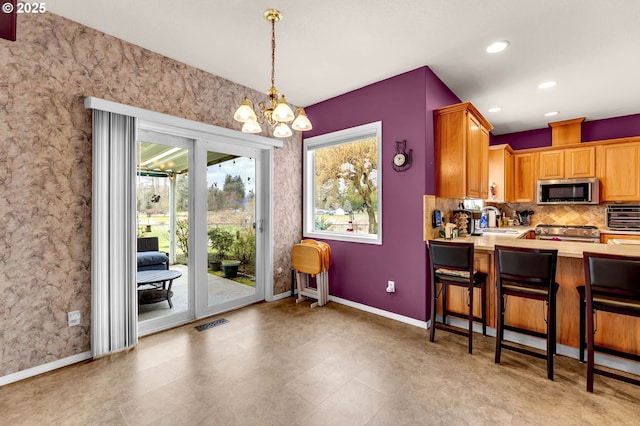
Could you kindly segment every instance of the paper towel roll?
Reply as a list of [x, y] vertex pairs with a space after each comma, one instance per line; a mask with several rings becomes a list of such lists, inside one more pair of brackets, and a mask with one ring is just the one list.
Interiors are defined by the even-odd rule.
[[456, 225], [452, 223], [447, 223], [445, 226], [445, 238], [447, 239], [451, 239], [453, 235], [453, 229], [456, 228]]

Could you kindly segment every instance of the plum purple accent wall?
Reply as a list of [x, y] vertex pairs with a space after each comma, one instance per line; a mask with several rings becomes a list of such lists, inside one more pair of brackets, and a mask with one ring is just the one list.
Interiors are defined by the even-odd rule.
[[619, 138], [631, 137], [640, 135], [640, 114], [631, 115], [584, 122], [582, 126], [582, 141], [594, 141]]
[[461, 101], [437, 76], [430, 68], [425, 67], [426, 93], [425, 95], [427, 112], [425, 132], [426, 138], [426, 150], [427, 156], [425, 159], [426, 194], [435, 195], [435, 185], [434, 181], [435, 175], [434, 133], [434, 123], [433, 110], [461, 102]]
[[542, 129], [538, 129], [501, 135], [495, 136], [491, 139], [490, 145], [508, 144], [515, 150], [544, 147], [547, 146], [551, 146], [551, 128], [544, 128]]
[[[383, 245], [377, 245], [332, 241], [326, 241], [331, 245], [333, 262], [330, 271], [330, 283], [332, 295], [369, 306], [424, 321], [427, 317], [426, 247], [422, 239], [422, 199], [424, 194], [433, 192], [433, 108], [458, 102], [457, 97], [425, 66], [305, 108], [315, 128], [304, 136], [310, 137], [376, 121], [382, 121], [382, 156], [383, 198], [382, 215]], [[395, 150], [395, 141], [407, 139], [407, 149], [413, 149], [413, 166], [405, 172], [395, 172], [390, 164]], [[385, 290], [388, 279], [396, 282], [396, 294], [387, 295]], [[430, 101], [431, 91], [435, 98]]]
[[[582, 125], [582, 142], [588, 142], [602, 140], [631, 137], [640, 135], [640, 114], [631, 115], [591, 121], [585, 121]], [[551, 128], [544, 128], [527, 131], [495, 136], [491, 140], [491, 145], [508, 144], [515, 150], [552, 146]]]

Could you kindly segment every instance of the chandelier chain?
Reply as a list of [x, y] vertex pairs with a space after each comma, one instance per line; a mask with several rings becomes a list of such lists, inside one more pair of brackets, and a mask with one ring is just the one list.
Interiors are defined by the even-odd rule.
[[272, 44], [272, 53], [271, 57], [272, 61], [271, 74], [271, 79], [272, 87], [275, 87], [275, 50], [276, 46], [275, 31], [275, 19], [271, 19], [272, 29], [272, 40], [271, 38]]

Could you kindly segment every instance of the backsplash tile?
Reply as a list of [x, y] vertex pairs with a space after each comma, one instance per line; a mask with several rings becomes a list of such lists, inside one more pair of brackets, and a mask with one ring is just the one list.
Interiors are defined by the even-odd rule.
[[[602, 204], [598, 205], [554, 205], [540, 206], [534, 203], [512, 203], [504, 204], [488, 203], [485, 205], [492, 205], [504, 211], [508, 217], [514, 217], [514, 211], [531, 210], [535, 213], [531, 217], [531, 225], [544, 224], [577, 225], [589, 225], [596, 226], [600, 228], [605, 227], [605, 213], [606, 205]], [[450, 219], [452, 215], [452, 211], [458, 209], [459, 204], [464, 200], [460, 199], [436, 198], [435, 204], [435, 208], [442, 211], [446, 218]]]
[[590, 225], [600, 227], [605, 227], [605, 205], [554, 205], [540, 206], [534, 203], [520, 203], [516, 204], [506, 204], [501, 207], [513, 218], [513, 211], [530, 210], [535, 211], [531, 218], [531, 225], [544, 224], [575, 225]]

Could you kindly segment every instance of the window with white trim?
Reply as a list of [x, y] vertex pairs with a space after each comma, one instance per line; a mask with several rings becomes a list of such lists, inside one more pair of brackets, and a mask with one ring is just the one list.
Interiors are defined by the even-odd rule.
[[303, 233], [304, 237], [378, 244], [382, 244], [382, 122], [376, 122], [305, 139], [303, 151], [304, 159], [304, 171], [303, 212], [304, 218]]

